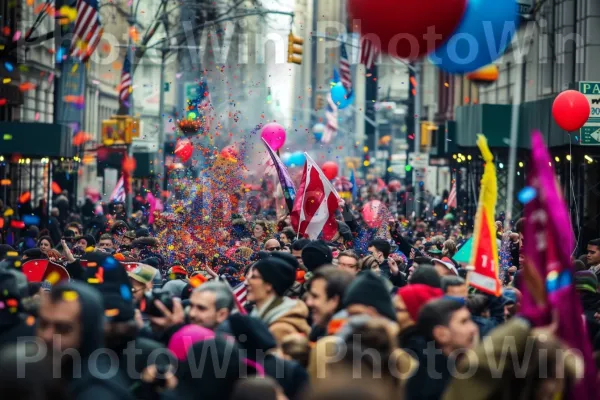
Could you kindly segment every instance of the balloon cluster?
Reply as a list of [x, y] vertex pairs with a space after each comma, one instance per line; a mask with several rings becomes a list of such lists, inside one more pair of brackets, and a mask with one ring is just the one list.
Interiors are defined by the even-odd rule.
[[516, 0], [432, 0], [417, 2], [410, 0], [348, 0], [348, 12], [351, 18], [360, 21], [361, 35], [370, 41], [373, 46], [392, 57], [412, 61], [429, 54], [431, 61], [445, 71], [458, 74], [472, 72], [491, 63], [504, 53], [518, 27], [518, 6]]

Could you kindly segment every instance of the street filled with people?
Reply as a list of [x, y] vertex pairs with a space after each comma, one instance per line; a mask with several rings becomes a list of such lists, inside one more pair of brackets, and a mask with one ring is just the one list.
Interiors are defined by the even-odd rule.
[[[504, 221], [497, 221], [491, 236], [498, 248], [499, 293], [478, 289], [469, 274], [475, 271], [462, 252], [471, 252], [473, 229], [460, 216], [460, 209], [448, 208], [448, 194], [423, 205], [420, 214], [406, 212], [412, 196], [408, 191], [394, 192], [376, 182], [364, 182], [358, 197], [339, 201], [333, 206], [334, 230], [311, 240], [299, 232], [288, 212], [278, 218], [277, 201], [266, 191], [241, 202], [229, 213], [201, 202], [200, 196], [169, 202], [160, 210], [151, 208], [143, 189], [134, 199], [131, 215], [123, 202], [100, 203], [88, 197], [79, 208], [67, 191], [55, 196], [50, 214], [25, 204], [0, 206], [5, 222], [31, 215], [39, 217], [39, 224], [4, 230], [0, 252], [0, 391], [6, 398], [29, 399], [193, 399], [548, 399], [563, 398], [579, 387], [592, 399], [588, 378], [592, 372], [591, 388], [597, 388], [595, 368], [585, 357], [600, 349], [600, 296], [598, 286], [600, 239], [590, 241], [584, 254], [573, 260], [573, 284], [580, 302], [570, 310], [588, 329], [577, 349], [560, 338], [561, 315], [552, 310], [550, 318], [521, 311], [524, 294], [540, 291], [530, 285], [523, 249], [528, 237], [525, 217], [504, 229]], [[371, 202], [379, 202], [376, 216], [364, 211]], [[200, 217], [201, 212], [218, 213]]]

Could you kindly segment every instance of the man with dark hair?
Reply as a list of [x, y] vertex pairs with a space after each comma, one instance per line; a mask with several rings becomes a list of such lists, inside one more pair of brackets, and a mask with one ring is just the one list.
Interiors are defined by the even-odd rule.
[[596, 275], [600, 275], [600, 238], [592, 240], [588, 242], [587, 248], [587, 252], [586, 261], [588, 266]]
[[133, 398], [127, 389], [126, 381], [120, 373], [106, 380], [104, 374], [112, 366], [106, 357], [94, 357], [98, 350], [104, 347], [104, 325], [105, 315], [102, 298], [96, 289], [87, 284], [76, 282], [71, 282], [54, 286], [48, 296], [42, 297], [39, 311], [37, 327], [37, 337], [45, 343], [61, 367], [61, 376], [68, 385], [71, 398], [76, 399], [102, 398], [109, 399], [128, 399]]
[[441, 278], [441, 287], [444, 292], [447, 296], [464, 299], [466, 299], [468, 295], [468, 289], [465, 280], [461, 277], [449, 275]]
[[229, 317], [234, 308], [235, 302], [230, 288], [226, 283], [217, 281], [207, 282], [194, 289], [190, 297], [190, 307], [188, 316], [191, 323], [213, 330], [214, 330], [224, 321]]
[[325, 335], [327, 326], [333, 315], [342, 309], [342, 299], [347, 288], [355, 277], [348, 271], [331, 266], [325, 266], [317, 270], [311, 279], [306, 303], [312, 313], [313, 325], [311, 332], [311, 340], [315, 341], [321, 336]]
[[299, 239], [294, 242], [293, 242], [291, 250], [292, 250], [292, 254], [298, 261], [301, 266], [303, 266], [302, 259], [302, 252], [305, 246], [306, 247], [311, 241], [308, 239]]
[[281, 231], [280, 238], [281, 243], [285, 245], [291, 245], [294, 241], [296, 234], [293, 230], [294, 229], [287, 227], [289, 228], [285, 228]]
[[418, 265], [408, 279], [408, 284], [424, 284], [433, 287], [437, 288], [441, 288], [441, 279], [436, 269], [431, 265]]
[[382, 276], [390, 280], [394, 286], [399, 287], [406, 285], [406, 279], [402, 272], [399, 269], [396, 263], [393, 259], [388, 258], [391, 251], [391, 247], [390, 243], [383, 239], [375, 239], [368, 243], [368, 250], [377, 260], [379, 262]]
[[418, 317], [417, 326], [419, 330], [428, 342], [428, 346], [416, 352], [419, 363], [416, 373], [408, 381], [406, 394], [407, 398], [421, 400], [440, 399], [446, 387], [452, 378], [457, 362], [456, 358], [475, 346], [478, 335], [478, 327], [472, 320], [469, 312], [463, 302], [448, 298], [442, 298], [428, 302], [421, 310]]
[[307, 244], [302, 250], [302, 261], [307, 270], [312, 272], [325, 265], [331, 264], [333, 260], [333, 255], [331, 250], [327, 244], [323, 241], [319, 240], [315, 240]]
[[99, 251], [103, 251], [108, 253], [112, 253], [114, 250], [114, 244], [112, 238], [113, 237], [109, 234], [106, 233], [101, 235], [98, 242], [96, 246], [96, 250]]

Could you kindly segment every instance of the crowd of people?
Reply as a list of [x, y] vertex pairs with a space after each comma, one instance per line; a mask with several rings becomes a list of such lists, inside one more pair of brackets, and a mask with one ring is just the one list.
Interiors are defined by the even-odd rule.
[[[556, 322], [537, 328], [519, 313], [522, 294], [521, 220], [515, 223], [512, 231], [504, 231], [499, 221], [496, 234], [502, 256], [502, 295], [496, 297], [468, 287], [469, 266], [453, 259], [470, 235], [463, 224], [449, 217], [444, 207], [426, 217], [394, 215], [373, 228], [362, 220], [358, 201], [341, 203], [337, 217], [338, 231], [330, 241], [300, 238], [286, 216], [276, 221], [272, 212], [233, 214], [226, 224], [220, 221], [210, 251], [203, 247], [198, 233], [176, 238], [187, 243], [168, 242], [174, 216], [165, 214], [149, 224], [148, 208], [141, 200], [129, 217], [122, 202], [100, 207], [88, 198], [82, 208], [72, 207], [66, 192], [57, 198], [49, 216], [41, 203], [38, 223], [2, 232], [0, 252], [0, 391], [6, 398], [27, 399], [287, 399], [535, 399], [564, 398], [582, 376], [580, 357], [556, 338]], [[586, 254], [576, 261], [574, 280], [582, 302], [590, 343], [600, 351], [600, 239], [589, 242]], [[34, 282], [24, 269], [41, 259], [63, 267], [69, 279], [47, 273]], [[3, 203], [0, 207], [1, 215], [35, 215], [39, 211], [22, 208], [11, 214]], [[402, 209], [386, 200], [391, 209]]]

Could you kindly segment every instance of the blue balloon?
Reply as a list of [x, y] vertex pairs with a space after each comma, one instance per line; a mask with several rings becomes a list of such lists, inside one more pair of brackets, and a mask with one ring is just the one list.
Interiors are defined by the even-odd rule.
[[296, 152], [292, 153], [288, 160], [288, 166], [293, 167], [299, 167], [305, 164], [306, 158], [303, 152], [297, 151], [299, 152]]
[[322, 138], [323, 134], [323, 132], [315, 132], [314, 134], [313, 132], [315, 140], [318, 142], [320, 142]]
[[333, 102], [337, 104], [340, 103], [345, 100], [346, 94], [346, 90], [341, 82], [337, 82], [331, 89], [331, 95]]
[[338, 109], [343, 109], [353, 103], [354, 97], [353, 91], [349, 97], [345, 88], [341, 82], [337, 82], [331, 89], [331, 95], [333, 102], [337, 105]]
[[443, 70], [450, 73], [466, 73], [474, 71], [491, 63], [501, 56], [509, 44], [518, 27], [518, 6], [515, 0], [468, 0], [467, 8], [460, 24], [450, 39], [430, 55], [431, 62], [437, 65]]

